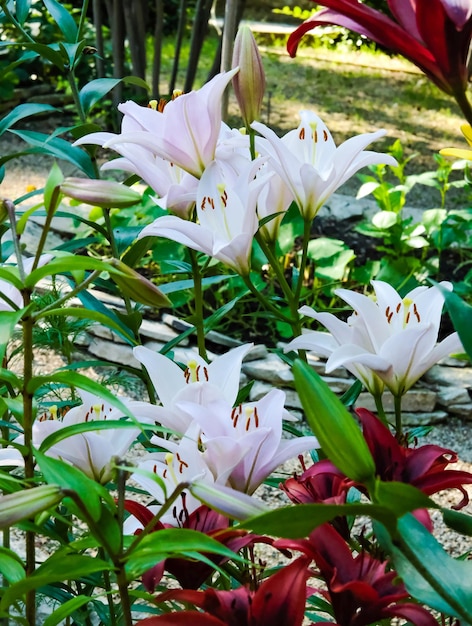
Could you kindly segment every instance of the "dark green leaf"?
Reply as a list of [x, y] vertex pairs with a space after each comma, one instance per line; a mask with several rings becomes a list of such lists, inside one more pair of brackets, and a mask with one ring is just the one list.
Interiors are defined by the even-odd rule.
[[19, 556], [10, 549], [0, 546], [0, 573], [11, 585], [25, 578], [25, 567]]
[[0, 136], [8, 129], [20, 120], [31, 116], [47, 112], [56, 111], [56, 109], [50, 105], [46, 104], [25, 103], [17, 106], [0, 121]]
[[86, 83], [79, 93], [79, 98], [85, 114], [87, 115], [93, 106], [116, 86], [121, 82], [121, 79], [113, 78], [99, 78]]
[[391, 509], [394, 516], [398, 518], [405, 514], [418, 509], [439, 508], [437, 504], [434, 502], [420, 490], [409, 484], [394, 481], [388, 482], [377, 481], [375, 487], [375, 503]]
[[59, 28], [68, 42], [76, 42], [78, 31], [77, 26], [71, 14], [68, 9], [56, 0], [43, 0], [43, 2], [49, 12], [57, 24]]
[[76, 610], [89, 603], [92, 599], [88, 596], [80, 595], [72, 598], [63, 603], [50, 615], [43, 621], [43, 626], [56, 626], [66, 618], [72, 615]]
[[4, 610], [17, 600], [23, 598], [26, 593], [31, 590], [40, 588], [51, 583], [63, 582], [71, 579], [78, 580], [82, 577], [92, 574], [112, 570], [113, 566], [103, 560], [82, 555], [68, 554], [57, 552], [43, 563], [36, 571], [27, 578], [7, 588], [3, 595], [0, 605], [0, 610]]
[[15, 5], [15, 14], [16, 18], [21, 25], [23, 25], [27, 18], [30, 10], [31, 4], [31, 0], [16, 0]]
[[0, 361], [3, 361], [7, 347], [11, 338], [16, 325], [20, 320], [26, 309], [21, 309], [17, 311], [0, 311]]
[[296, 539], [306, 537], [317, 527], [340, 516], [355, 515], [369, 516], [391, 526], [392, 511], [380, 505], [364, 504], [354, 504], [332, 505], [318, 503], [316, 504], [299, 504], [278, 509], [247, 520], [240, 524], [241, 527], [247, 528], [253, 531], [276, 536]]
[[398, 520], [398, 537], [393, 541], [389, 534], [380, 526], [376, 524], [375, 529], [376, 535], [382, 547], [390, 553], [396, 570], [403, 580], [409, 593], [419, 601], [442, 613], [455, 616], [467, 623], [472, 623], [472, 590], [470, 583], [472, 576], [472, 562], [456, 560], [446, 553], [443, 548], [429, 531], [413, 516], [409, 514]]
[[472, 334], [470, 331], [472, 324], [472, 306], [461, 299], [457, 294], [446, 289], [440, 285], [437, 285], [444, 295], [446, 308], [450, 316], [455, 329], [458, 333], [465, 350], [470, 358], [472, 358]]
[[459, 511], [447, 509], [442, 509], [443, 514], [443, 518], [446, 525], [451, 528], [457, 532], [468, 536], [472, 536], [472, 516], [469, 514], [459, 512]]
[[68, 142], [58, 137], [51, 139], [49, 135], [32, 131], [10, 130], [27, 143], [34, 147], [25, 153], [34, 153], [47, 154], [67, 161], [73, 164], [89, 177], [94, 179], [96, 174], [94, 165], [89, 156], [85, 151], [78, 147], [70, 145]]

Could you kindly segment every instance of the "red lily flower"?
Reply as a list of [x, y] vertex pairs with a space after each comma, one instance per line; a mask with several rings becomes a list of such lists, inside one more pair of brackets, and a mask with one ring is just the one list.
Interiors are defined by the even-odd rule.
[[309, 558], [302, 556], [290, 564], [282, 568], [264, 581], [257, 591], [253, 592], [243, 586], [229, 591], [219, 591], [212, 588], [201, 591], [182, 589], [170, 590], [156, 597], [156, 602], [175, 600], [190, 603], [204, 610], [204, 614], [194, 611], [183, 611], [165, 614], [145, 619], [137, 623], [136, 626], [162, 626], [178, 624], [197, 626], [266, 626], [270, 624], [277, 626], [301, 626], [304, 618], [306, 598], [306, 581], [311, 574], [308, 568]]
[[[239, 530], [229, 527], [229, 519], [206, 506], [202, 505], [190, 514], [185, 515], [177, 522], [179, 527], [195, 530], [206, 534], [236, 552], [242, 548], [255, 543], [262, 543], [273, 544], [273, 539], [259, 535], [251, 534], [244, 530]], [[190, 589], [198, 589], [213, 571], [210, 565], [202, 561], [192, 561], [182, 558], [169, 558], [158, 563], [143, 574], [142, 581], [148, 591], [152, 593], [162, 577], [165, 570], [173, 574], [183, 588]], [[144, 527], [153, 519], [154, 515], [146, 506], [131, 500], [125, 500], [125, 509], [134, 515]], [[153, 532], [166, 528], [175, 527], [170, 524], [163, 524], [158, 520], [153, 527]], [[216, 555], [205, 555], [216, 564], [221, 564], [227, 558]], [[138, 529], [135, 534], [139, 533], [142, 529]], [[185, 512], [185, 505], [182, 510]]]
[[[330, 460], [326, 459], [317, 462], [307, 469], [305, 468], [302, 457], [299, 457], [304, 471], [300, 476], [296, 475], [282, 483], [280, 487], [286, 494], [291, 501], [297, 504], [308, 503], [345, 504], [347, 497], [347, 493], [355, 483], [345, 476]], [[333, 525], [344, 538], [348, 539], [350, 535], [346, 517], [339, 516], [332, 521]]]
[[334, 618], [339, 626], [366, 626], [386, 618], [401, 617], [418, 626], [437, 626], [437, 622], [429, 612], [412, 602], [402, 602], [410, 596], [402, 583], [393, 583], [397, 575], [395, 571], [386, 572], [387, 562], [378, 560], [363, 552], [353, 556], [350, 547], [330, 524], [324, 524], [313, 531], [307, 540], [281, 540], [276, 543], [288, 548], [300, 550], [315, 561], [322, 579], [326, 582], [327, 590], [318, 590], [332, 605]]
[[300, 39], [305, 33], [319, 25], [333, 24], [345, 27], [365, 36], [408, 59], [418, 67], [443, 91], [455, 97], [468, 122], [472, 124], [472, 109], [465, 95], [469, 74], [467, 64], [472, 36], [472, 4], [467, 0], [387, 0], [388, 10], [394, 19], [387, 14], [374, 9], [357, 0], [317, 0], [319, 4], [326, 7], [308, 19], [290, 35], [287, 46], [290, 55], [295, 56]]
[[464, 471], [445, 469], [450, 463], [454, 463], [459, 459], [454, 451], [435, 445], [429, 444], [414, 448], [409, 448], [400, 444], [387, 427], [371, 412], [360, 407], [356, 412], [361, 422], [363, 429], [363, 434], [375, 462], [377, 475], [384, 481], [397, 481], [411, 484], [421, 490], [428, 496], [444, 489], [453, 488], [459, 489], [463, 495], [463, 499], [453, 508], [460, 509], [468, 503], [469, 497], [462, 485], [472, 484], [472, 473]]

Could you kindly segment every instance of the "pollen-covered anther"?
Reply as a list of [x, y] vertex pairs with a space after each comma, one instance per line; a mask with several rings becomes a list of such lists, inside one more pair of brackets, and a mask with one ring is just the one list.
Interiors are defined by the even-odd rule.
[[389, 305], [386, 309], [385, 314], [387, 318], [388, 323], [390, 324], [393, 316], [393, 310], [392, 312]]
[[180, 456], [178, 452], [176, 452], [176, 458], [179, 464], [179, 473], [182, 474], [183, 472], [183, 467], [188, 468], [189, 466]]
[[305, 138], [305, 131], [304, 127], [302, 127], [299, 132], [299, 138], [300, 140], [304, 140]]
[[233, 422], [233, 426], [236, 428], [238, 421], [239, 418], [242, 412], [242, 407], [243, 406], [239, 405], [237, 407], [232, 408], [231, 418]]

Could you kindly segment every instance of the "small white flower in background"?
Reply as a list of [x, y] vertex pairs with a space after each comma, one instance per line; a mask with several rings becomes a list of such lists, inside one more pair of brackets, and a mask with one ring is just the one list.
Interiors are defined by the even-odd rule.
[[[382, 391], [379, 382], [386, 385], [393, 395], [401, 396], [432, 366], [447, 355], [464, 350], [456, 331], [438, 343], [438, 336], [444, 297], [437, 287], [418, 287], [402, 298], [393, 287], [382, 281], [372, 281], [376, 296], [376, 300], [356, 292], [343, 289], [336, 290], [336, 294], [348, 303], [354, 310], [354, 314], [345, 323], [329, 313], [318, 313], [309, 307], [301, 307], [300, 313], [310, 316], [321, 323], [330, 331], [331, 335], [317, 331], [309, 331], [293, 340], [286, 349], [306, 349], [328, 357], [326, 372], [343, 365], [362, 381], [370, 392], [375, 395]], [[442, 281], [442, 287], [452, 291], [452, 284]]]
[[243, 359], [252, 348], [254, 344], [247, 344], [237, 347], [216, 358], [209, 364], [196, 353], [188, 362], [186, 369], [182, 369], [168, 357], [142, 346], [135, 347], [133, 351], [135, 357], [146, 369], [163, 407], [156, 406], [158, 421], [163, 425], [181, 434], [187, 431], [194, 419], [185, 412], [179, 411], [176, 405], [180, 402], [186, 401], [205, 405], [222, 397], [227, 401], [230, 406], [234, 405], [238, 394], [241, 374], [241, 368]]
[[328, 129], [321, 119], [311, 111], [300, 111], [301, 122], [298, 128], [287, 133], [284, 137], [280, 138], [269, 128], [262, 123], [256, 122], [250, 125], [264, 138], [256, 143], [259, 153], [269, 156], [271, 165], [291, 190], [304, 218], [312, 220], [325, 202], [343, 183], [364, 166], [380, 163], [384, 164], [397, 165], [396, 159], [388, 155], [365, 150], [366, 146], [384, 135], [384, 130], [352, 137], [337, 148]]

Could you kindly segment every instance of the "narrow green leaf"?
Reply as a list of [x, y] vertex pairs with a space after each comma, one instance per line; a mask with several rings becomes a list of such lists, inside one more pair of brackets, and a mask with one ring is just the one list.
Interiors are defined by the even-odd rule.
[[88, 422], [83, 422], [66, 426], [46, 437], [41, 444], [40, 449], [41, 452], [45, 452], [54, 445], [63, 440], [75, 435], [87, 432], [116, 429], [122, 429], [137, 428], [137, 423], [124, 420], [106, 420], [92, 420]]
[[43, 2], [49, 12], [57, 24], [59, 28], [68, 42], [76, 42], [78, 31], [77, 26], [71, 14], [67, 8], [55, 0], [43, 0]]
[[300, 504], [284, 507], [252, 518], [243, 522], [239, 526], [253, 531], [276, 536], [296, 539], [308, 536], [315, 528], [340, 516], [352, 515], [353, 516], [362, 515], [371, 517], [380, 521], [386, 525], [391, 525], [392, 514], [390, 509], [379, 505], [353, 503], [355, 504], [331, 505], [319, 503], [315, 504]]
[[87, 115], [94, 105], [122, 81], [121, 79], [111, 78], [99, 78], [86, 83], [79, 93], [79, 98], [85, 114]]
[[56, 210], [60, 200], [60, 191], [58, 188], [64, 179], [63, 173], [57, 163], [54, 163], [51, 169], [44, 188], [44, 204], [47, 213], [52, 213]]
[[470, 514], [462, 513], [458, 511], [449, 509], [442, 509], [443, 517], [445, 524], [450, 528], [463, 535], [472, 536], [472, 517]]
[[3, 361], [7, 347], [11, 338], [16, 325], [20, 320], [26, 309], [21, 309], [17, 311], [0, 311], [0, 361]]
[[56, 111], [57, 109], [47, 104], [24, 103], [17, 106], [0, 121], [0, 135], [1, 135], [18, 121], [25, 118], [42, 113]]
[[472, 358], [472, 334], [470, 331], [472, 324], [472, 306], [461, 299], [456, 293], [452, 292], [437, 284], [437, 286], [441, 291], [445, 298], [445, 306], [450, 316], [455, 329], [458, 333], [464, 348], [470, 358]]
[[371, 484], [375, 476], [375, 464], [366, 442], [360, 430], [353, 417], [338, 398], [316, 372], [308, 365], [300, 360], [296, 360], [293, 367], [296, 388], [301, 400], [307, 420], [327, 457], [347, 476], [363, 484]]
[[87, 319], [99, 323], [113, 330], [127, 341], [131, 345], [136, 345], [137, 343], [136, 339], [128, 332], [125, 326], [118, 323], [110, 316], [90, 309], [82, 309], [75, 307], [67, 307], [69, 308], [52, 309], [38, 315], [36, 319], [61, 316], [74, 318]]
[[78, 168], [90, 178], [95, 178], [96, 174], [94, 165], [90, 157], [87, 152], [78, 147], [70, 145], [67, 141], [58, 137], [52, 138], [48, 135], [34, 131], [14, 130], [12, 128], [11, 132], [32, 146], [33, 148], [22, 153], [33, 154], [35, 153], [46, 154], [68, 161]]
[[417, 488], [409, 484], [394, 481], [390, 482], [385, 482], [377, 480], [374, 488], [375, 494], [375, 503], [392, 510], [393, 515], [398, 518], [408, 513], [417, 509], [440, 508], [437, 504]]
[[47, 44], [32, 42], [24, 42], [20, 45], [28, 50], [35, 52], [41, 57], [45, 58], [49, 61], [61, 71], [63, 71], [66, 64], [66, 59], [61, 51], [59, 51], [57, 44]]
[[15, 14], [16, 18], [22, 26], [28, 17], [31, 5], [31, 0], [15, 0]]
[[160, 561], [170, 557], [186, 557], [207, 560], [199, 553], [208, 553], [217, 554], [232, 559], [242, 560], [237, 554], [221, 543], [203, 533], [188, 529], [180, 528], [158, 530], [146, 536], [131, 553], [126, 556], [126, 569], [129, 580], [135, 578]]
[[[375, 533], [382, 547], [388, 551], [392, 558], [394, 567], [403, 580], [409, 593], [420, 602], [425, 604], [440, 612], [457, 617], [467, 623], [472, 623], [472, 589], [470, 585], [472, 578], [472, 562], [456, 560], [446, 553], [443, 548], [429, 531], [412, 514], [407, 514], [398, 521], [398, 531], [399, 537], [393, 542], [389, 534], [380, 526], [376, 524]], [[425, 575], [433, 577], [434, 586], [426, 579]]]
[[110, 264], [103, 260], [94, 258], [77, 256], [63, 252], [44, 266], [39, 267], [26, 277], [25, 284], [26, 287], [34, 288], [37, 283], [45, 277], [57, 274], [73, 273], [78, 270], [85, 271], [91, 271], [95, 270], [102, 271], [107, 271], [111, 273], [118, 271]]
[[[97, 522], [100, 518], [102, 506], [101, 497], [114, 507], [114, 503], [109, 493], [103, 486], [87, 477], [82, 471], [61, 460], [50, 457], [36, 450], [35, 455], [38, 464], [45, 479], [49, 483], [58, 484], [64, 489], [76, 492], [93, 520]], [[77, 515], [83, 519], [83, 516], [78, 508], [74, 506]]]
[[49, 616], [43, 621], [43, 626], [56, 626], [66, 618], [70, 616], [78, 609], [87, 604], [92, 600], [89, 596], [78, 595], [72, 598], [62, 604]]
[[25, 567], [19, 556], [11, 550], [0, 546], [0, 574], [11, 584], [15, 583], [25, 578]]
[[5, 590], [0, 605], [0, 610], [4, 610], [10, 606], [14, 602], [24, 597], [25, 594], [34, 589], [38, 589], [52, 583], [63, 582], [70, 580], [78, 580], [82, 577], [114, 569], [112, 565], [103, 560], [82, 555], [70, 554], [66, 554], [61, 551], [56, 553], [48, 559], [31, 575], [27, 578], [16, 583]]
[[43, 376], [37, 376], [32, 378], [28, 387], [29, 393], [34, 393], [40, 386], [52, 383], [57, 383], [62, 384], [68, 387], [74, 386], [84, 390], [101, 398], [120, 410], [124, 416], [128, 417], [135, 422], [135, 417], [129, 408], [117, 397], [99, 383], [79, 373], [70, 371], [60, 371]]

